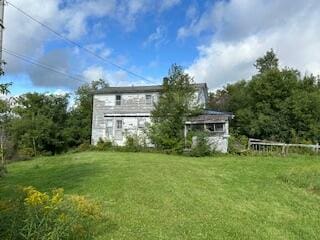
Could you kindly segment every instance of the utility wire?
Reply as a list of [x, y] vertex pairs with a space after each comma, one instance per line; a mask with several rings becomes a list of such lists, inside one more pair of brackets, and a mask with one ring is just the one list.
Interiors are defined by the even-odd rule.
[[20, 54], [3, 48], [2, 51], [23, 61], [39, 67], [41, 67], [45, 69], [53, 72], [58, 73], [67, 77], [74, 80], [85, 83], [89, 83], [86, 80], [76, 77], [64, 72], [57, 69], [53, 67], [39, 62], [26, 56]]
[[64, 36], [49, 26], [45, 24], [33, 17], [29, 14], [20, 8], [8, 1], [6, 1], [8, 5], [9, 5], [14, 8], [21, 13], [32, 20], [48, 30], [56, 35], [61, 39], [69, 43], [70, 44], [74, 45], [79, 48], [90, 54], [107, 63], [119, 69], [124, 71], [133, 76], [137, 78], [142, 79], [148, 82], [155, 84], [155, 82], [148, 79], [123, 67], [103, 57], [102, 57], [89, 49], [70, 39]]

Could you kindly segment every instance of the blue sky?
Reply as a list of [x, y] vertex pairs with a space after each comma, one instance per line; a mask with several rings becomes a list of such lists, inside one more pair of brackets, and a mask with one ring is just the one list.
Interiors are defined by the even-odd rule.
[[[216, 89], [240, 79], [246, 79], [254, 73], [253, 62], [272, 47], [279, 56], [281, 65], [294, 67], [303, 72], [319, 74], [320, 64], [320, 56], [314, 53], [320, 50], [319, 35], [317, 31], [320, 27], [320, 2], [315, 0], [304, 1], [294, 0], [273, 1], [257, 0], [202, 1], [162, 0], [157, 1], [141, 0], [93, 0], [89, 1], [79, 0], [49, 0], [45, 1], [17, 0], [9, 0], [15, 5], [70, 39], [89, 49], [102, 57], [144, 77], [150, 81], [137, 78], [61, 40], [36, 23], [27, 18], [9, 5], [5, 7], [5, 17], [4, 48], [31, 58], [89, 82], [102, 77], [112, 85], [140, 85], [159, 84], [167, 73], [171, 63], [181, 64], [197, 82], [207, 82], [210, 89]], [[1, 77], [1, 82], [14, 82], [10, 92], [15, 95], [30, 91], [67, 92], [79, 87], [80, 82], [21, 61], [5, 53], [3, 59], [7, 62], [5, 77]]]

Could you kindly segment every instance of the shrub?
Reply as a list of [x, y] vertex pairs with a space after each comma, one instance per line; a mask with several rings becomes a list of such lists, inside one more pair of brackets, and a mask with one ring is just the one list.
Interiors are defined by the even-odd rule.
[[95, 148], [94, 147], [94, 146], [88, 143], [83, 143], [79, 145], [75, 150], [75, 152], [80, 152], [89, 151]]
[[35, 156], [34, 150], [31, 148], [22, 148], [18, 150], [18, 159], [21, 160], [29, 160], [33, 157]]
[[65, 239], [91, 239], [96, 235], [98, 223], [102, 222], [104, 218], [102, 214], [102, 209], [100, 205], [82, 196], [65, 196], [62, 189], [55, 189], [50, 194], [41, 192], [32, 187], [26, 187], [14, 201], [0, 202], [0, 239], [27, 239], [40, 240], [48, 239], [52, 240]]
[[137, 134], [130, 134], [132, 135], [127, 135], [126, 137], [125, 148], [127, 151], [131, 151], [136, 152], [141, 150], [142, 148], [141, 140]]
[[197, 132], [193, 138], [194, 140], [191, 148], [190, 155], [194, 157], [198, 157], [207, 156], [211, 154], [212, 152], [210, 147], [208, 143], [208, 138], [207, 134], [203, 133], [204, 132], [199, 132], [198, 134]]
[[234, 153], [238, 154], [243, 153], [247, 151], [248, 141], [248, 137], [247, 137], [243, 135], [231, 135], [228, 140], [228, 152], [230, 153]]
[[96, 150], [100, 151], [104, 151], [109, 150], [111, 149], [113, 145], [111, 141], [107, 140], [102, 140], [104, 139], [100, 138], [96, 146], [95, 147]]

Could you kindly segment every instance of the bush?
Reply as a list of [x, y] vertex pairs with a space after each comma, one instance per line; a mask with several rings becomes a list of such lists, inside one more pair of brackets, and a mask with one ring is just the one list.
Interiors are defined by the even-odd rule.
[[248, 137], [247, 137], [243, 135], [231, 135], [228, 140], [228, 152], [231, 153], [235, 154], [239, 154], [243, 153], [247, 151], [248, 141]]
[[29, 160], [33, 157], [35, 156], [34, 150], [31, 148], [22, 148], [18, 150], [18, 159], [21, 160]]
[[142, 150], [142, 146], [141, 146], [142, 144], [140, 143], [141, 141], [140, 137], [136, 134], [131, 134], [133, 135], [128, 135], [126, 136], [125, 149], [128, 151], [137, 152], [141, 150]]
[[209, 155], [212, 153], [211, 149], [208, 143], [208, 135], [202, 132], [198, 132], [200, 133], [196, 133], [193, 139], [196, 139], [193, 142], [190, 153], [191, 156], [196, 157], [208, 156]]
[[75, 150], [75, 152], [80, 152], [89, 151], [94, 149], [94, 146], [88, 143], [83, 143], [79, 145]]
[[104, 218], [102, 214], [102, 209], [100, 205], [82, 196], [65, 196], [62, 189], [58, 189], [54, 190], [49, 194], [41, 192], [32, 187], [25, 187], [18, 197], [12, 201], [0, 202], [0, 239], [24, 239], [43, 240], [48, 239], [52, 240], [65, 239], [91, 239], [96, 235], [98, 223], [102, 222]]
[[109, 150], [111, 149], [113, 145], [111, 141], [107, 140], [104, 140], [100, 138], [96, 146], [95, 147], [96, 150], [100, 151], [104, 151]]

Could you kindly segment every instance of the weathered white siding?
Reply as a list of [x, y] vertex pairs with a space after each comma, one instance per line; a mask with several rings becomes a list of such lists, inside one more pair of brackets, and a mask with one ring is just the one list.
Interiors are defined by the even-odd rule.
[[[145, 124], [150, 122], [150, 112], [152, 111], [154, 102], [158, 101], [159, 93], [125, 93], [123, 94], [99, 94], [93, 96], [93, 106], [92, 129], [92, 144], [96, 144], [100, 138], [106, 140], [110, 140], [119, 145], [124, 145], [125, 143], [126, 135], [135, 134], [143, 135], [143, 127], [137, 125], [143, 123]], [[112, 121], [112, 130], [111, 134], [108, 134], [107, 125], [109, 119], [109, 125]], [[121, 105], [116, 105], [116, 95], [121, 95]], [[151, 103], [146, 103], [146, 95], [151, 95]], [[117, 129], [117, 121], [122, 121], [121, 129]]]
[[[145, 131], [145, 126], [151, 122], [150, 115], [155, 103], [158, 101], [160, 93], [158, 92], [149, 92], [125, 93], [100, 93], [93, 96], [92, 130], [92, 144], [96, 144], [100, 138], [104, 140], [109, 140], [118, 145], [124, 145], [126, 140], [126, 135], [137, 135], [141, 138], [145, 138], [148, 144], [144, 131]], [[213, 137], [210, 137], [209, 142], [215, 147], [217, 151], [226, 152], [227, 150], [228, 126], [227, 124], [225, 134]], [[199, 88], [194, 97], [194, 104], [205, 106], [207, 102], [207, 88]], [[121, 94], [121, 104], [117, 106], [116, 96]], [[146, 95], [151, 95], [151, 105], [146, 100]]]

